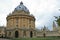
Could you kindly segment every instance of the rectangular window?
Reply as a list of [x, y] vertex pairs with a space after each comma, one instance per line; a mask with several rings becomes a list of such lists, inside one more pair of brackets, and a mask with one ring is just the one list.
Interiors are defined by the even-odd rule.
[[31, 24], [31, 18], [29, 21], [29, 24]]
[[16, 20], [16, 23], [18, 23], [18, 19], [20, 18], [16, 17], [15, 16]]
[[1, 30], [0, 32], [1, 34]]
[[11, 36], [11, 32], [9, 32], [9, 36]]

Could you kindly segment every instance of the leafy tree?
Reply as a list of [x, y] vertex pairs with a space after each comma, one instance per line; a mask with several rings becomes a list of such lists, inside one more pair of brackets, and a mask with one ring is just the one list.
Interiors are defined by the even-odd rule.
[[55, 16], [56, 21], [55, 19], [56, 23], [57, 21], [58, 26], [60, 26], [60, 16], [58, 17]]

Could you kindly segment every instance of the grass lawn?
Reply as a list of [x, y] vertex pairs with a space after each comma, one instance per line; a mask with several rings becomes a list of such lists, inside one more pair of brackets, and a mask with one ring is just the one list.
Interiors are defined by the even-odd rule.
[[38, 37], [40, 38], [16, 38], [11, 40], [60, 40], [60, 37], [44, 37], [46, 38], [42, 37]]

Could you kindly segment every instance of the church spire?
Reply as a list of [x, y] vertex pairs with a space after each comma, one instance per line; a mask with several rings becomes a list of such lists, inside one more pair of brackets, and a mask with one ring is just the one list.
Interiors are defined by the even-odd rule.
[[56, 27], [56, 25], [54, 21], [53, 22], [53, 27]]

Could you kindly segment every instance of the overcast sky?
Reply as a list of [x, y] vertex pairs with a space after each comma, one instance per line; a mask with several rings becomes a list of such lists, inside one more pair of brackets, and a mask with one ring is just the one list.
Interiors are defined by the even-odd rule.
[[29, 9], [31, 15], [32, 14], [35, 16], [36, 20], [36, 27], [40, 29], [40, 28], [44, 27], [44, 25], [50, 29], [52, 29], [52, 25], [54, 18], [54, 16], [59, 16], [60, 14], [60, 10], [59, 12], [60, 6], [60, 0], [0, 0], [0, 26], [4, 26], [2, 25], [6, 26], [6, 18], [9, 13], [13, 13], [12, 12], [14, 9], [15, 8], [19, 5], [21, 1], [23, 2], [25, 6]]

